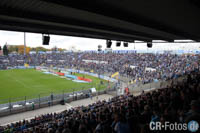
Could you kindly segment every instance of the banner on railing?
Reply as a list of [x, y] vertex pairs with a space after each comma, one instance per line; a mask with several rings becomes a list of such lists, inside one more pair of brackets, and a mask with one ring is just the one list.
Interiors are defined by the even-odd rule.
[[103, 75], [99, 75], [94, 73], [87, 72], [79, 70], [71, 69], [67, 69], [67, 71], [79, 73], [89, 75], [94, 77], [98, 77], [105, 80], [112, 82], [117, 82], [117, 80], [113, 78], [108, 77]]
[[32, 69], [36, 67], [34, 66], [26, 66], [28, 67], [24, 66], [15, 66], [13, 67], [7, 67], [7, 69]]

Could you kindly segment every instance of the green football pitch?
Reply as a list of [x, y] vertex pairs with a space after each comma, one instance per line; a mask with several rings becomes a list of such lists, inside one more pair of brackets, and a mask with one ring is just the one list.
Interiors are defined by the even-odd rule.
[[[12, 69], [10, 70], [1, 70], [0, 73], [0, 103], [4, 103], [7, 101], [4, 99], [10, 99], [13, 101], [20, 101], [20, 98], [24, 99], [25, 96], [29, 99], [38, 97], [38, 95], [43, 96], [47, 96], [51, 94], [52, 93], [56, 94], [69, 92], [78, 91], [95, 87], [97, 91], [100, 90], [107, 88], [107, 81], [94, 77], [88, 75], [84, 75], [86, 79], [87, 78], [93, 79], [91, 83], [80, 83], [74, 82], [65, 78], [63, 78], [53, 75], [49, 74], [45, 74], [39, 71], [32, 69]], [[82, 74], [78, 74], [76, 73], [77, 76], [83, 76]], [[99, 84], [102, 80], [104, 84]]]

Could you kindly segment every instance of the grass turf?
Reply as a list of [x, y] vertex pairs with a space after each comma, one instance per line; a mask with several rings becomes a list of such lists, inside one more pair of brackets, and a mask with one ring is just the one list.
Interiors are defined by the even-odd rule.
[[[41, 72], [37, 71], [33, 69], [14, 69], [10, 70], [4, 70], [0, 71], [0, 103], [6, 103], [6, 100], [3, 99], [7, 99], [11, 98], [13, 102], [14, 101], [20, 101], [20, 99], [24, 99], [25, 96], [27, 96], [27, 99], [36, 98], [40, 93], [40, 97], [50, 95], [50, 93], [61, 93], [64, 91], [65, 93], [69, 92], [78, 91], [85, 89], [88, 89], [94, 87], [98, 90], [106, 89], [107, 85], [107, 81], [94, 77], [88, 75], [84, 75], [86, 79], [87, 78], [93, 79], [91, 83], [80, 83], [74, 82], [70, 80], [49, 74], [45, 74]], [[103, 85], [99, 85], [101, 80], [105, 83]], [[83, 76], [83, 74], [75, 74], [78, 76]]]

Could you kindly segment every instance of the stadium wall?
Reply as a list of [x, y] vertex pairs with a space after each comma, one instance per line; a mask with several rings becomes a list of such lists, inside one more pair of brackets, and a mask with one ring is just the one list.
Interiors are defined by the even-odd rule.
[[132, 93], [136, 93], [144, 91], [142, 90], [147, 91], [157, 89], [164, 88], [174, 85], [176, 85], [180, 83], [185, 81], [186, 79], [187, 81], [187, 75], [174, 79], [168, 80], [167, 81], [163, 80], [162, 81], [154, 82], [146, 84], [141, 84], [143, 83], [136, 84], [129, 86], [131, 94]]

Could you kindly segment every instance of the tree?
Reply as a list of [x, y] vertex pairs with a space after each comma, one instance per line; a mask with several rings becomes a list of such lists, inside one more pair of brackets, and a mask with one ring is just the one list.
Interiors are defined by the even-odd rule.
[[57, 48], [59, 49], [57, 50], [61, 52], [67, 50], [62, 48], [61, 48]]
[[[20, 54], [24, 54], [24, 45], [18, 45], [18, 53]], [[26, 47], [26, 54], [29, 54], [31, 48], [30, 47]]]
[[30, 47], [26, 47], [26, 54], [29, 54], [31, 49]]
[[36, 48], [31, 48], [31, 51], [37, 51]]
[[24, 54], [24, 45], [20, 45], [19, 44], [18, 49], [19, 54]]
[[16, 46], [12, 45], [9, 45], [7, 48], [9, 52], [10, 53], [14, 52], [16, 50]]
[[43, 47], [35, 47], [37, 48], [32, 48], [31, 51], [36, 51], [36, 52], [40, 51], [44, 51], [44, 52], [48, 50], [49, 49], [47, 49]]
[[58, 51], [58, 48], [55, 46], [50, 50], [54, 51]]
[[2, 54], [2, 47], [0, 45], [0, 57]]
[[18, 52], [19, 50], [17, 46], [16, 49], [15, 49], [18, 54]]
[[7, 56], [8, 54], [8, 50], [6, 45], [4, 45], [3, 50], [3, 54]]

